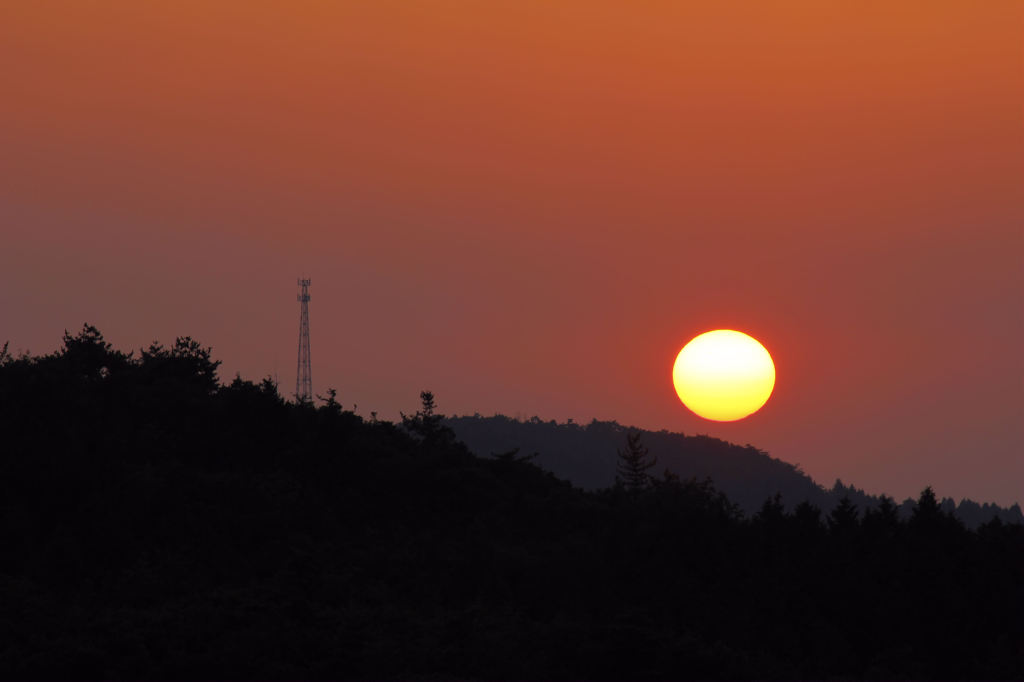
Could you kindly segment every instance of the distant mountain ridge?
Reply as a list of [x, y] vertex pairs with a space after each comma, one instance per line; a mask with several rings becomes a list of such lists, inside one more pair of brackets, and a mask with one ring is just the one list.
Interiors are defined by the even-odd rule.
[[[500, 415], [488, 417], [474, 415], [447, 418], [446, 423], [475, 454], [484, 457], [517, 449], [522, 456], [537, 453], [536, 464], [579, 487], [592, 490], [614, 485], [617, 451], [624, 446], [627, 432], [638, 429], [651, 455], [657, 458], [657, 465], [651, 472], [663, 473], [666, 469], [683, 478], [709, 479], [749, 516], [756, 513], [768, 499], [779, 493], [786, 508], [791, 509], [805, 500], [828, 512], [845, 496], [861, 510], [877, 506], [882, 498], [837, 480], [831, 488], [822, 487], [797, 466], [773, 457], [752, 445], [741, 446], [705, 435], [690, 436], [664, 430], [656, 432], [595, 420], [585, 425], [542, 420], [536, 417], [523, 421]], [[1024, 522], [1024, 516], [1018, 503], [1008, 508], [964, 499], [958, 503], [946, 496], [940, 504], [953, 513], [971, 529], [996, 517], [1009, 523]], [[899, 505], [902, 515], [909, 515], [915, 503], [910, 497]]]

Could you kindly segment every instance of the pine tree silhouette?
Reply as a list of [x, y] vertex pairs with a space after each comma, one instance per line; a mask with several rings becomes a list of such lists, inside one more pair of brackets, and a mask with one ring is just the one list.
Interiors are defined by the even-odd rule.
[[618, 457], [616, 483], [633, 493], [651, 486], [651, 476], [646, 472], [657, 464], [657, 459], [649, 457], [649, 450], [641, 442], [642, 437], [640, 432], [627, 433], [627, 444], [625, 450], [618, 450]]

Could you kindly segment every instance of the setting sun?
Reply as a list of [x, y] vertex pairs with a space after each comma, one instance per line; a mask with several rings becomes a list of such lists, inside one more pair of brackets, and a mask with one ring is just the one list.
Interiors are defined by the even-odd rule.
[[771, 395], [775, 381], [775, 368], [770, 354], [757, 340], [741, 332], [730, 330], [715, 330], [700, 335], [691, 340], [678, 354], [673, 369], [673, 382], [679, 398], [691, 411], [704, 418], [716, 421], [735, 421], [748, 416], [759, 410]]

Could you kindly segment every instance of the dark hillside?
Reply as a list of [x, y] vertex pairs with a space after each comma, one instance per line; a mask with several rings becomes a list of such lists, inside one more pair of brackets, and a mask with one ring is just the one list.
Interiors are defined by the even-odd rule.
[[[831, 488], [820, 486], [796, 466], [776, 458], [751, 445], [740, 446], [704, 435], [689, 436], [679, 433], [640, 430], [651, 454], [657, 458], [659, 471], [667, 469], [683, 478], [709, 479], [747, 514], [755, 514], [767, 498], [780, 494], [787, 509], [792, 510], [799, 502], [807, 501], [828, 512], [846, 496], [862, 509], [878, 507], [880, 498], [837, 480]], [[524, 422], [499, 415], [484, 417], [477, 415], [451, 418], [446, 422], [472, 451], [481, 456], [516, 448], [525, 453], [538, 453], [535, 462], [540, 466], [584, 489], [593, 490], [609, 487], [614, 483], [616, 455], [625, 440], [625, 432], [637, 430], [611, 422], [592, 421], [588, 424], [545, 422], [536, 417]], [[987, 503], [982, 505], [966, 499], [957, 504], [947, 497], [941, 503], [973, 529], [997, 516], [1005, 522], [1016, 523], [1024, 521], [1019, 504], [1006, 509]], [[911, 513], [915, 500], [906, 500], [900, 507], [904, 518]]]
[[[546, 422], [536, 418], [521, 422], [500, 415], [491, 417], [453, 417], [446, 422], [474, 453], [481, 455], [518, 448], [525, 453], [537, 453], [536, 464], [585, 489], [607, 488], [614, 484], [617, 452], [623, 445], [628, 429], [614, 422], [593, 421], [586, 425]], [[658, 461], [658, 471], [668, 469], [684, 478], [710, 479], [744, 510], [753, 514], [766, 499], [781, 491], [785, 501], [806, 499], [820, 506], [827, 503], [827, 493], [793, 465], [774, 458], [752, 446], [737, 446], [709, 436], [685, 436], [679, 433], [642, 431], [644, 442]]]
[[285, 402], [271, 381], [220, 383], [209, 350], [186, 338], [132, 355], [113, 350], [96, 330], [88, 327], [51, 355], [0, 359], [0, 679], [862, 679], [1021, 679], [1024, 675], [1024, 526], [995, 522], [968, 531], [926, 489], [904, 522], [889, 503], [864, 513], [847, 501], [828, 514], [808, 504], [789, 512], [771, 499], [747, 519], [709, 483], [646, 475], [642, 442], [630, 441], [637, 458], [629, 484], [595, 492], [581, 491], [512, 452], [477, 458], [444, 426], [427, 393], [419, 410], [400, 424], [364, 420], [339, 406], [332, 392], [316, 406]]

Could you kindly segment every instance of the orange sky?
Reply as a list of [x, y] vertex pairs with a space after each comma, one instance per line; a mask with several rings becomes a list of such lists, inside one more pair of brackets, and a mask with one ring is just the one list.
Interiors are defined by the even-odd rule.
[[[0, 6], [0, 339], [37, 353], [54, 350], [64, 329], [94, 323], [121, 348], [187, 333], [214, 347], [227, 376], [278, 374], [283, 388], [293, 387], [298, 316], [294, 280], [311, 276], [314, 388], [337, 387], [342, 403], [391, 418], [415, 408], [421, 388], [435, 390], [443, 411], [617, 421], [753, 443], [829, 484], [836, 478], [903, 498], [932, 483], [940, 494], [1009, 503], [1024, 500], [1024, 262], [1024, 60], [1024, 5], [1017, 1], [955, 2], [608, 2], [555, 0], [175, 2], [37, 0]], [[761, 413], [734, 425], [701, 421], [679, 405], [669, 377], [676, 352], [693, 335], [719, 326], [741, 329], [763, 341], [779, 367], [776, 393]]]

